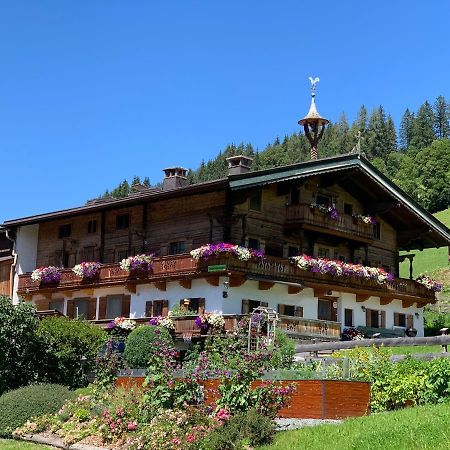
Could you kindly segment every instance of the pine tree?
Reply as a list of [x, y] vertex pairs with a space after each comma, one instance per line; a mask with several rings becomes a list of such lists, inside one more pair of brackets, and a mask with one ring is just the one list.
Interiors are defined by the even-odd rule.
[[148, 176], [144, 178], [143, 185], [147, 187], [151, 187], [151, 185], [149, 177]]
[[391, 152], [395, 152], [397, 149], [397, 135], [394, 122], [391, 116], [390, 114], [387, 119], [386, 126], [386, 140], [385, 161]]
[[414, 113], [411, 113], [409, 109], [407, 108], [401, 120], [399, 132], [399, 145], [402, 150], [406, 150], [410, 146], [415, 118]]
[[389, 151], [389, 147], [387, 137], [387, 125], [385, 112], [383, 107], [380, 106], [371, 112], [365, 142], [365, 146], [364, 150], [369, 158], [374, 158], [379, 157], [385, 160]]
[[434, 141], [436, 137], [434, 131], [435, 116], [432, 108], [429, 102], [427, 100], [419, 109], [417, 113], [415, 121], [413, 123], [411, 140], [410, 145], [416, 149], [420, 149], [428, 147]]
[[450, 105], [448, 104], [443, 96], [438, 96], [435, 102], [434, 107], [434, 130], [436, 135], [438, 139], [442, 139], [450, 137]]

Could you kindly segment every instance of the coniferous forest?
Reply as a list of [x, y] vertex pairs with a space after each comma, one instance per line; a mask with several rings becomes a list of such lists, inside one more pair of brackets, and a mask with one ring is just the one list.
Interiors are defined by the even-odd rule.
[[[350, 125], [344, 113], [337, 122], [328, 125], [318, 147], [319, 158], [351, 152], [358, 140], [357, 135], [361, 132], [361, 151], [376, 167], [431, 212], [436, 212], [450, 207], [450, 104], [443, 96], [439, 96], [432, 105], [427, 101], [416, 111], [406, 110], [397, 129], [391, 116], [380, 106], [369, 113], [364, 105], [360, 107], [354, 122]], [[265, 169], [305, 161], [310, 158], [310, 147], [304, 132], [300, 131], [282, 139], [277, 138], [262, 150], [255, 149], [250, 143], [230, 144], [213, 159], [202, 162], [198, 168], [189, 170], [188, 179], [190, 184], [221, 178], [227, 175], [226, 157], [242, 154], [254, 157], [252, 170]], [[136, 176], [130, 185], [126, 179], [111, 191], [106, 191], [104, 196], [122, 197], [128, 195], [132, 184], [141, 181]], [[146, 178], [143, 184], [150, 185], [150, 181]]]

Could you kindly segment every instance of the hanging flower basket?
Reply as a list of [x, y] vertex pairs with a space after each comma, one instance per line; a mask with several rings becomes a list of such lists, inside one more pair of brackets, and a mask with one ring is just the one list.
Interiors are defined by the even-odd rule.
[[207, 259], [211, 257], [217, 256], [221, 256], [230, 255], [237, 257], [240, 261], [247, 261], [251, 259], [264, 259], [264, 253], [261, 251], [252, 249], [237, 245], [226, 243], [219, 243], [217, 244], [207, 244], [200, 247], [191, 251], [190, 253], [193, 259], [197, 260], [202, 259]]
[[72, 270], [76, 275], [84, 280], [88, 280], [90, 281], [98, 278], [100, 272], [101, 264], [97, 262], [82, 262], [74, 266]]
[[354, 224], [363, 223], [361, 224], [370, 225], [374, 225], [377, 223], [374, 217], [373, 217], [369, 215], [356, 214], [352, 216]]
[[53, 266], [46, 267], [40, 267], [36, 269], [32, 272], [31, 277], [32, 281], [37, 282], [44, 285], [54, 284], [58, 284], [61, 279], [61, 269], [57, 267]]
[[209, 331], [221, 331], [225, 325], [225, 321], [222, 314], [212, 313], [205, 313], [200, 315], [196, 318], [194, 322], [196, 326], [200, 329], [201, 334], [205, 334]]
[[150, 318], [149, 325], [154, 326], [159, 326], [165, 328], [170, 332], [176, 331], [175, 330], [175, 324], [173, 320], [169, 317], [165, 317], [159, 316], [160, 317], [155, 317], [151, 319]]
[[148, 255], [144, 254], [133, 256], [123, 259], [120, 263], [120, 268], [128, 272], [131, 276], [140, 277], [146, 277], [151, 270], [154, 256], [153, 254]]
[[337, 221], [339, 218], [339, 213], [335, 206], [327, 206], [322, 204], [312, 203], [310, 205], [310, 210], [314, 213], [315, 210], [318, 210], [325, 214], [332, 220]]

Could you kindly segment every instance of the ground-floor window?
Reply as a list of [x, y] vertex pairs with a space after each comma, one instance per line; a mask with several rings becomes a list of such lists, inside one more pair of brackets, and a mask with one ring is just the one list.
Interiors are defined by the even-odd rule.
[[64, 300], [62, 299], [60, 300], [54, 300], [49, 303], [49, 309], [51, 310], [55, 310], [61, 313], [62, 314], [64, 314]]
[[75, 318], [79, 318], [88, 319], [89, 313], [89, 299], [87, 298], [77, 298], [79, 299], [74, 299], [73, 304], [73, 317]]
[[189, 311], [192, 312], [199, 314], [203, 314], [205, 311], [205, 299], [203, 298], [185, 298], [180, 300], [180, 307], [184, 308]]
[[333, 298], [332, 299], [320, 298], [318, 300], [318, 314], [317, 316], [319, 320], [337, 321], [337, 300]]
[[386, 315], [385, 311], [381, 311], [367, 308], [366, 311], [366, 326], [373, 328], [385, 328], [386, 326]]
[[255, 308], [262, 307], [268, 307], [268, 303], [266, 302], [248, 299], [244, 299], [243, 301], [242, 299], [242, 314], [250, 314]]
[[402, 313], [394, 313], [394, 326], [396, 326], [408, 328], [413, 327], [413, 315], [406, 314]]
[[147, 301], [145, 305], [145, 316], [148, 317], [152, 317], [167, 316], [168, 314], [168, 300], [154, 300], [152, 301]]
[[296, 317], [303, 317], [303, 307], [297, 306], [292, 305], [278, 304], [278, 313], [281, 315]]

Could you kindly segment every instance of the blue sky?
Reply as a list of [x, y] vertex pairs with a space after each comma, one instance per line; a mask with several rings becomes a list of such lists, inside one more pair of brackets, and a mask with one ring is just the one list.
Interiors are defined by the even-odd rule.
[[0, 221], [80, 205], [132, 175], [149, 176], [154, 184], [162, 179], [162, 168], [175, 164], [196, 168], [202, 160], [212, 158], [229, 143], [250, 142], [260, 149], [275, 138], [298, 130], [297, 120], [306, 114], [309, 104], [309, 75], [320, 76], [317, 99], [320, 113], [334, 122], [344, 110], [351, 121], [362, 103], [370, 109], [382, 104], [398, 124], [405, 107], [415, 109], [427, 99], [433, 101], [440, 94], [450, 99], [450, 66], [448, 29], [450, 6], [449, 2], [388, 1], [367, 2], [235, 1], [219, 2], [181, 1], [161, 2], [110, 0], [47, 1], [17, 0], [0, 2], [0, 153], [2, 172]]

